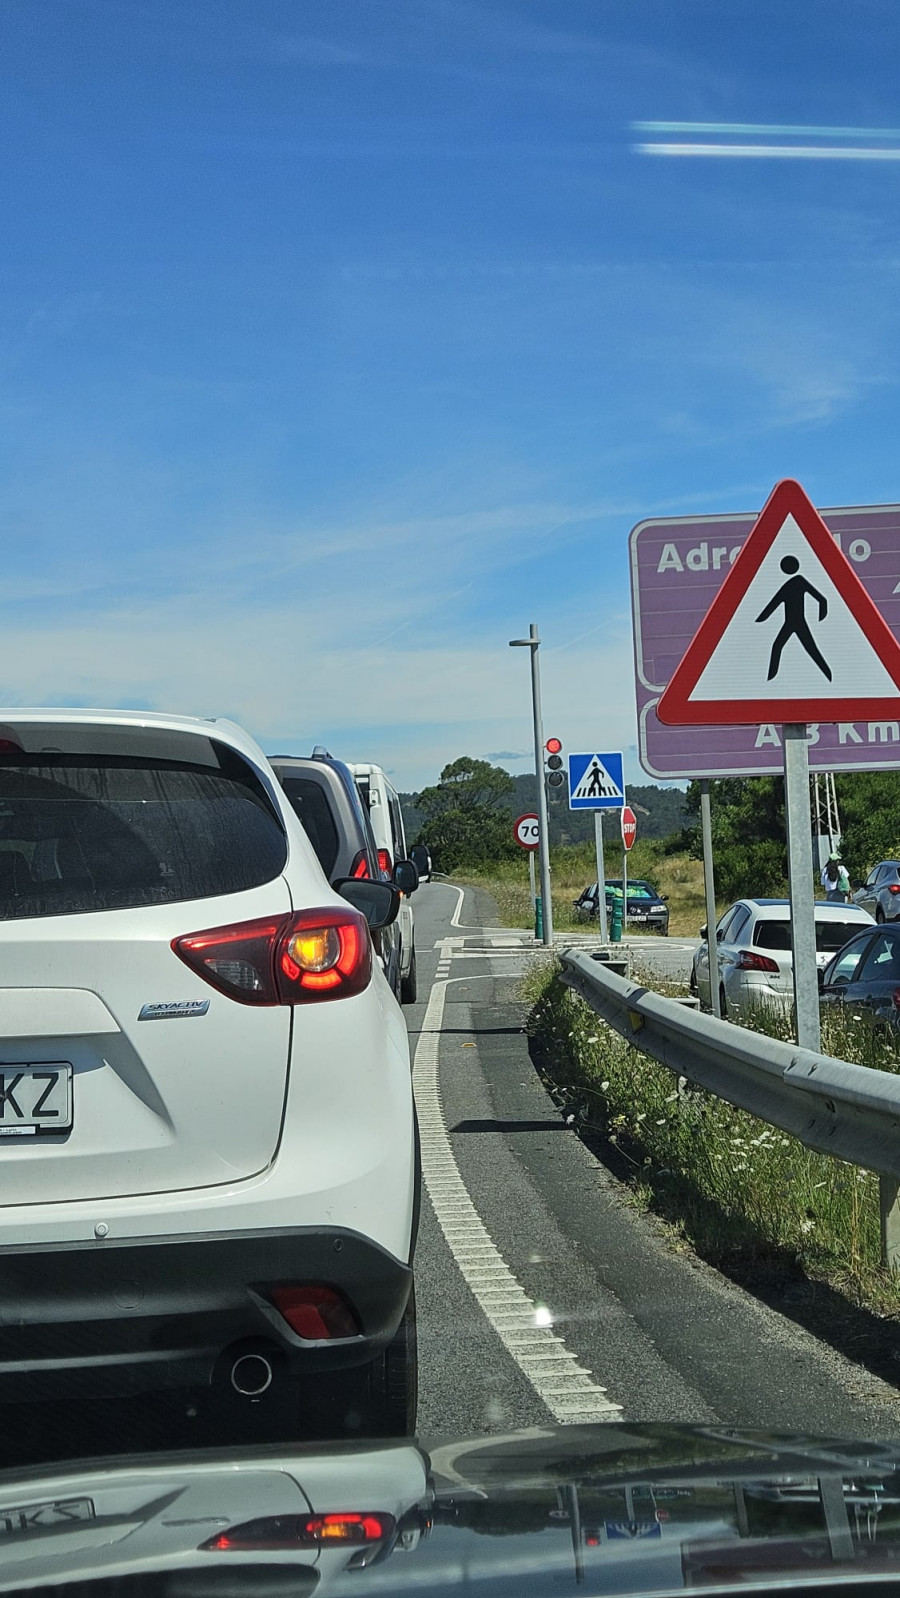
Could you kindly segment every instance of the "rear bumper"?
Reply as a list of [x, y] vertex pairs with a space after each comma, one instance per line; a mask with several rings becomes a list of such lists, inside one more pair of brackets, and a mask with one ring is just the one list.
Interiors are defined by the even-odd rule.
[[793, 986], [783, 989], [774, 989], [764, 982], [754, 983], [750, 982], [739, 988], [736, 1003], [743, 1007], [749, 1008], [754, 1007], [761, 1010], [767, 1009], [775, 1013], [781, 1014], [789, 1012], [793, 1003]]
[[[302, 1228], [274, 1231], [0, 1250], [0, 1403], [204, 1385], [227, 1377], [235, 1354], [260, 1350], [290, 1378], [355, 1365], [371, 1360], [393, 1337], [405, 1312], [412, 1281], [412, 1269], [357, 1233], [338, 1229]], [[271, 1305], [274, 1286], [328, 1284], [346, 1295], [361, 1329], [355, 1338], [315, 1342], [300, 1339]]]

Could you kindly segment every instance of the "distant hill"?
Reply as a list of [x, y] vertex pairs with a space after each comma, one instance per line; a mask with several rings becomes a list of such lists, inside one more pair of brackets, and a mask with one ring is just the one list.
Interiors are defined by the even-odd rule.
[[[638, 822], [638, 837], [647, 839], [660, 838], [681, 830], [688, 822], [684, 790], [643, 785], [628, 788], [628, 802], [635, 811]], [[592, 841], [594, 834], [593, 813], [569, 811], [566, 790], [564, 786], [560, 795], [550, 795], [549, 806], [551, 837], [555, 845]], [[536, 808], [536, 790], [534, 773], [514, 776], [515, 790], [507, 803], [512, 817]], [[401, 793], [401, 799], [409, 843], [415, 841], [423, 818], [417, 808], [417, 793]], [[604, 837], [619, 838], [619, 810], [604, 813]]]

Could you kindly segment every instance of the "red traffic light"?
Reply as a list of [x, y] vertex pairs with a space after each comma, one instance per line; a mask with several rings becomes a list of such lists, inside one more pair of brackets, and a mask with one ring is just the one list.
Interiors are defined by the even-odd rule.
[[562, 743], [560, 739], [552, 737], [545, 742], [545, 749], [548, 754], [557, 755], [562, 751]]

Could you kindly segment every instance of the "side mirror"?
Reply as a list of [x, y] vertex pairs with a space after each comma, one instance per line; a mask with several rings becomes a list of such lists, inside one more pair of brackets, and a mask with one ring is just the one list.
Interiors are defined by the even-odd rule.
[[419, 884], [419, 875], [415, 865], [411, 860], [401, 860], [395, 865], [392, 877], [393, 886], [404, 894], [409, 895], [416, 891]]
[[416, 868], [420, 880], [426, 880], [431, 876], [432, 863], [430, 854], [427, 848], [421, 844], [413, 844], [409, 851], [409, 859]]
[[703, 924], [699, 930], [699, 935], [702, 940], [707, 941], [708, 937], [708, 928], [707, 924]]
[[390, 925], [396, 920], [400, 906], [400, 895], [396, 888], [387, 882], [368, 879], [345, 878], [336, 880], [331, 886], [353, 906], [364, 915], [371, 930], [379, 930]]
[[817, 972], [818, 985], [820, 992], [824, 987], [824, 969], [819, 969]]
[[659, 896], [662, 902], [668, 902], [669, 898], [669, 895], [663, 894]]

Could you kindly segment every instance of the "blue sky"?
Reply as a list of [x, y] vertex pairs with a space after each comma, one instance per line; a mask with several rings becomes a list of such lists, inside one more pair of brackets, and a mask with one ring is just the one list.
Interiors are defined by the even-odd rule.
[[[574, 748], [625, 748], [637, 782], [626, 534], [643, 516], [757, 510], [779, 476], [796, 475], [819, 505], [899, 500], [896, 396], [900, 351], [900, 104], [896, 68], [900, 20], [895, 0], [723, 4], [718, 0], [129, 0], [1, 0], [0, 59], [0, 520], [5, 580], [0, 588], [0, 702], [131, 705], [237, 717], [270, 749], [303, 751], [319, 740], [346, 758], [380, 760], [404, 787], [421, 787], [458, 754], [499, 757], [514, 771], [531, 768], [527, 656], [506, 646], [535, 619], [542, 629], [545, 727]], [[754, 156], [640, 153], [642, 143], [764, 145]]]

